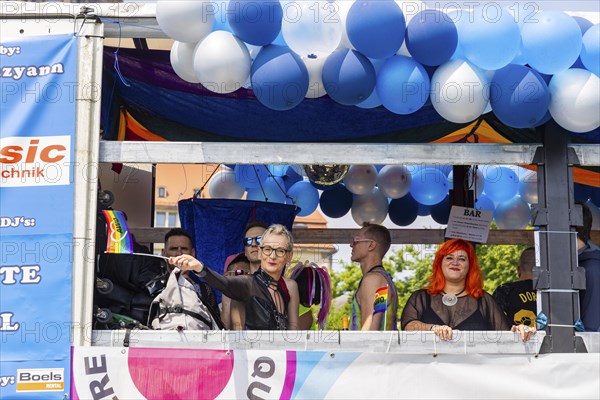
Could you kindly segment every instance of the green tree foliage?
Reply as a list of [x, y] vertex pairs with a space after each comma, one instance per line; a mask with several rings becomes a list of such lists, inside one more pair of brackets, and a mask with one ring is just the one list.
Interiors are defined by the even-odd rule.
[[[399, 316], [410, 295], [415, 291], [424, 287], [428, 284], [427, 279], [431, 271], [431, 266], [438, 245], [406, 245], [396, 251], [384, 260], [384, 268], [393, 276], [395, 285], [399, 296]], [[491, 294], [501, 284], [517, 280], [516, 267], [520, 255], [525, 246], [509, 245], [479, 245], [476, 250], [479, 262], [485, 281], [485, 290]], [[326, 329], [341, 329], [343, 315], [350, 317], [352, 297], [362, 276], [359, 264], [343, 262], [343, 269], [338, 272], [334, 271], [331, 275], [333, 298], [347, 296], [347, 301], [340, 307], [336, 308], [332, 305]]]
[[485, 290], [491, 294], [499, 286], [505, 283], [518, 280], [516, 267], [521, 253], [526, 247], [517, 245], [479, 245], [476, 250], [480, 267], [484, 276]]

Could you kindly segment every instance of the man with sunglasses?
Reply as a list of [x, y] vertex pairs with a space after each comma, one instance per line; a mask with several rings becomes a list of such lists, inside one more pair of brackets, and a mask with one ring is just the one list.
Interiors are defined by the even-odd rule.
[[[351, 324], [351, 330], [397, 330], [397, 322], [398, 300], [396, 290], [390, 274], [383, 267], [383, 259], [391, 244], [391, 237], [388, 229], [381, 225], [373, 224], [364, 224], [351, 243], [351, 261], [359, 263], [363, 276], [353, 298]], [[381, 303], [376, 309], [375, 304], [376, 299], [381, 299]]]
[[260, 256], [260, 246], [264, 232], [267, 230], [268, 226], [260, 221], [251, 221], [246, 227], [244, 238], [243, 237], [244, 251], [246, 257], [250, 263], [250, 273], [253, 274], [259, 269], [261, 263]]
[[[244, 253], [230, 256], [226, 259], [224, 275], [229, 276], [241, 275], [246, 273], [253, 274], [259, 269], [261, 263], [260, 256], [260, 245], [262, 241], [262, 237], [268, 226], [260, 221], [252, 221], [246, 227], [243, 239]], [[242, 329], [243, 325], [240, 321], [243, 321], [243, 316], [245, 305], [237, 301], [231, 299], [222, 294], [221, 311], [222, 320], [227, 329]], [[237, 268], [231, 271], [228, 270], [234, 259], [240, 256], [245, 256], [243, 261], [249, 263], [249, 270], [241, 269]]]

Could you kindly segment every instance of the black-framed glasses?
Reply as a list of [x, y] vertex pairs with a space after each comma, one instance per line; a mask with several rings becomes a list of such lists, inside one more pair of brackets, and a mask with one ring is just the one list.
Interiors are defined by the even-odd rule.
[[255, 242], [258, 247], [261, 244], [263, 236], [256, 236], [254, 237], [244, 237], [243, 242], [246, 247], [252, 246], [254, 242]]
[[274, 252], [277, 257], [282, 257], [286, 255], [286, 253], [290, 250], [282, 248], [277, 248], [275, 249], [269, 246], [261, 246], [260, 248], [263, 254], [267, 256], [269, 256]]

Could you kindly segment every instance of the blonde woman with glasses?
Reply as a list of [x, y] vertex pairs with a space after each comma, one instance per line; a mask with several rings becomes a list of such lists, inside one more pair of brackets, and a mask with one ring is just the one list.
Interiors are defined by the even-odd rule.
[[[293, 239], [291, 233], [282, 225], [276, 224], [270, 226], [264, 233], [259, 247], [260, 251], [260, 267], [255, 274], [225, 277], [209, 268], [205, 268], [204, 264], [190, 255], [183, 255], [171, 258], [169, 262], [181, 269], [193, 271], [203, 278], [211, 286], [221, 291], [230, 298], [245, 303], [245, 311], [243, 321], [238, 322], [246, 330], [279, 330], [298, 329], [298, 315], [299, 297], [297, 284], [292, 279], [287, 279], [282, 276], [285, 266], [291, 261], [293, 253]], [[235, 329], [241, 327], [231, 327]]]

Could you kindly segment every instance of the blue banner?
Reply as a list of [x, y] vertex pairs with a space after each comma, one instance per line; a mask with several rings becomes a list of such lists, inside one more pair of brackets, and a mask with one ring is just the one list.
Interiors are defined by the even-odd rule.
[[0, 311], [0, 398], [37, 399], [63, 399], [70, 389], [70, 345], [72, 292], [73, 216], [74, 198], [73, 173], [77, 78], [77, 38], [72, 34], [47, 36], [33, 36], [0, 42]]

